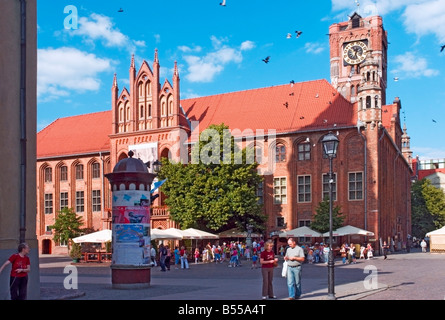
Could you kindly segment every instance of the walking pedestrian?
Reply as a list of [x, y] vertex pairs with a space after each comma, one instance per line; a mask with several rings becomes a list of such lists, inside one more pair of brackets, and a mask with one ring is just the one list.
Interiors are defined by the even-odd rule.
[[273, 278], [274, 264], [278, 262], [278, 258], [275, 257], [273, 250], [273, 242], [269, 239], [264, 246], [264, 251], [261, 252], [260, 257], [260, 261], [262, 273], [262, 280], [263, 278], [262, 287], [262, 299], [264, 300], [268, 298], [268, 297], [272, 299], [277, 299], [273, 292]]
[[387, 254], [389, 247], [386, 241], [384, 241], [382, 247], [383, 252], [384, 256], [384, 260], [387, 259]]
[[168, 245], [166, 247], [167, 253], [165, 261], [165, 266], [168, 271], [170, 271], [171, 259], [171, 250]]
[[424, 253], [428, 252], [427, 251], [427, 244], [425, 240], [426, 239], [423, 239], [420, 245], [421, 245], [422, 251]]
[[180, 251], [178, 246], [176, 246], [174, 251], [175, 265], [175, 269], [178, 269], [177, 265], [181, 264], [180, 263]]
[[370, 260], [373, 256], [373, 251], [374, 251], [371, 244], [369, 242], [367, 245], [366, 251], [367, 249], [367, 260]]
[[188, 254], [186, 248], [183, 246], [182, 246], [180, 251], [181, 261], [181, 269], [189, 269], [188, 258]]
[[165, 262], [167, 254], [167, 250], [163, 244], [161, 244], [159, 248], [160, 262], [161, 271], [165, 272], [166, 271], [166, 267]]
[[152, 247], [151, 245], [150, 254], [151, 258], [151, 262], [152, 266], [157, 266], [156, 259], [156, 250], [153, 245]]
[[10, 275], [10, 292], [11, 300], [27, 300], [27, 294], [28, 274], [30, 271], [30, 260], [28, 256], [30, 250], [29, 246], [25, 243], [21, 243], [18, 247], [18, 253], [11, 255], [0, 268], [0, 274], [7, 265], [12, 264]]
[[341, 256], [342, 260], [342, 263], [345, 264], [346, 264], [347, 255], [346, 248], [345, 244], [342, 244], [340, 251]]
[[288, 266], [287, 271], [287, 282], [289, 297], [288, 299], [291, 300], [299, 299], [302, 293], [301, 288], [301, 271], [302, 265], [305, 260], [305, 257], [303, 249], [297, 245], [295, 238], [288, 238], [288, 244], [289, 246], [284, 257], [284, 260], [287, 261]]
[[195, 264], [197, 264], [199, 260], [200, 253], [198, 248], [195, 248], [194, 256], [195, 260]]

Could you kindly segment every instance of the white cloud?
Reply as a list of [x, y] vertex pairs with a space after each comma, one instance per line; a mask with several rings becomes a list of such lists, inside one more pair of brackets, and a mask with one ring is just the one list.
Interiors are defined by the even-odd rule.
[[429, 1], [426, 3], [414, 4], [407, 7], [403, 15], [405, 19], [404, 23], [407, 31], [414, 33], [419, 36], [430, 34], [434, 34], [441, 44], [445, 42], [445, 29], [444, 25], [445, 17], [445, 0], [437, 0], [435, 1]]
[[185, 53], [194, 52], [201, 52], [202, 48], [199, 46], [191, 47], [183, 45], [184, 46], [179, 46], [178, 49], [183, 52]]
[[411, 52], [406, 53], [395, 57], [396, 68], [391, 72], [398, 75], [402, 75], [406, 78], [416, 78], [424, 76], [429, 77], [435, 76], [439, 74], [438, 70], [428, 68], [428, 63], [426, 59], [418, 56]]
[[445, 150], [440, 148], [434, 149], [436, 148], [420, 147], [412, 147], [413, 155], [413, 157], [419, 156], [420, 161], [421, 160], [438, 159], [445, 159]]
[[38, 69], [37, 92], [40, 101], [50, 101], [59, 97], [68, 96], [72, 90], [81, 92], [88, 91], [97, 91], [100, 87], [100, 81], [97, 74], [110, 70], [112, 60], [99, 58], [93, 54], [81, 51], [75, 48], [65, 47], [54, 49], [51, 48], [38, 50]]
[[[242, 51], [250, 50], [254, 47], [254, 43], [250, 41], [245, 41], [240, 45], [239, 49], [230, 47], [224, 44], [228, 40], [224, 38], [218, 38], [212, 35], [211, 39], [214, 50], [201, 57], [196, 55], [188, 55], [184, 56], [184, 59], [188, 65], [186, 77], [190, 82], [211, 82], [215, 76], [224, 70], [225, 66], [231, 63], [239, 64], [243, 61]], [[186, 46], [183, 46], [178, 49], [184, 52], [190, 52], [192, 49]]]
[[[445, 0], [363, 0], [359, 0], [360, 6], [357, 11], [363, 16], [378, 15], [384, 15], [399, 10], [403, 12], [402, 17], [405, 28], [407, 32], [414, 33], [419, 36], [431, 34], [435, 35], [440, 43], [445, 42], [445, 29], [442, 22], [445, 21]], [[358, 9], [351, 0], [332, 0], [332, 8], [334, 12], [341, 11], [347, 11], [349, 14]]]
[[248, 41], [245, 41], [241, 44], [240, 49], [242, 51], [250, 50], [254, 48], [255, 47], [255, 43], [251, 41], [247, 40]]
[[137, 47], [145, 47], [146, 45], [144, 41], [132, 40], [115, 27], [110, 17], [94, 13], [93, 13], [88, 17], [80, 17], [78, 21], [79, 25], [78, 29], [68, 31], [70, 35], [75, 35], [84, 37], [85, 41], [88, 43], [98, 40], [102, 41], [105, 46], [110, 47], [115, 47], [127, 49], [131, 52], [135, 52]]
[[318, 54], [322, 52], [323, 52], [325, 48], [324, 48], [322, 44], [318, 43], [312, 43], [308, 42], [307, 44], [306, 42], [304, 49], [305, 47], [306, 53], [309, 53]]

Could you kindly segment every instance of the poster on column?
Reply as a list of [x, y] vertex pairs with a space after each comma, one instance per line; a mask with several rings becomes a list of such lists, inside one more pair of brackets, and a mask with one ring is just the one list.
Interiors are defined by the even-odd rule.
[[113, 264], [128, 265], [150, 265], [150, 213], [149, 200], [147, 196], [149, 190], [122, 190], [113, 192], [112, 222], [113, 224]]
[[150, 224], [115, 224], [113, 227], [113, 231], [115, 235], [115, 241], [113, 250], [114, 264], [131, 265], [148, 265], [150, 262], [150, 256], [149, 252], [150, 246]]

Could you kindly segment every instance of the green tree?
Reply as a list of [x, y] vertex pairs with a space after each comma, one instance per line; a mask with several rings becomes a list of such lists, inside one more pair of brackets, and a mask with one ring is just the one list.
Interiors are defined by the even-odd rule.
[[[321, 201], [316, 209], [316, 213], [314, 219], [311, 223], [311, 228], [321, 233], [328, 232], [330, 228], [329, 223], [329, 198], [325, 197], [322, 202]], [[333, 230], [337, 229], [343, 226], [344, 217], [340, 210], [342, 209], [338, 206], [334, 206], [332, 211], [333, 221]]]
[[254, 230], [259, 231], [263, 230], [266, 216], [262, 214], [261, 206], [258, 202], [257, 189], [262, 178], [256, 171], [258, 164], [253, 161], [247, 161], [247, 151], [238, 149], [226, 125], [212, 125], [201, 133], [199, 141], [192, 149], [192, 160], [190, 164], [170, 163], [167, 159], [163, 159], [163, 164], [159, 175], [161, 179], [168, 178], [161, 191], [167, 196], [165, 201], [169, 208], [171, 218], [184, 228], [193, 227], [211, 231], [220, 231], [234, 227], [246, 230], [247, 224], [252, 224]]
[[49, 227], [54, 230], [54, 235], [53, 239], [57, 242], [66, 242], [68, 245], [68, 253], [70, 249], [69, 244], [71, 239], [81, 235], [82, 231], [83, 219], [75, 213], [74, 209], [70, 208], [63, 208], [58, 214], [55, 220], [55, 224]]
[[435, 187], [431, 184], [430, 180], [424, 178], [424, 179], [417, 181], [412, 184], [411, 191], [412, 222], [412, 235], [418, 238], [424, 237], [426, 233], [441, 227], [445, 224], [445, 196], [442, 190]]

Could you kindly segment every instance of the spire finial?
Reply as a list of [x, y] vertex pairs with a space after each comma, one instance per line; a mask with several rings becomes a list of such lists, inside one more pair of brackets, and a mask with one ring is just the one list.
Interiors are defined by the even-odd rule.
[[178, 71], [177, 62], [176, 60], [174, 63], [174, 75], [178, 75]]
[[131, 63], [131, 67], [134, 68], [135, 68], [135, 63], [134, 54], [132, 54]]
[[155, 51], [155, 55], [154, 60], [156, 62], [160, 61], [158, 59], [158, 50], [156, 47]]
[[117, 80], [117, 76], [115, 72], [114, 74], [113, 83], [113, 87], [118, 87]]

